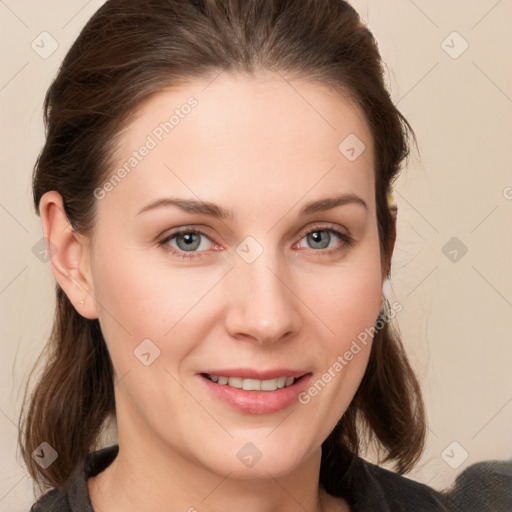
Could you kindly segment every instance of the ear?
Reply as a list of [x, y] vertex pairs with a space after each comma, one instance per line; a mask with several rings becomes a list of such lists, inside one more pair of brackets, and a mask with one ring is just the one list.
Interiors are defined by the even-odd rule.
[[389, 231], [389, 236], [387, 242], [387, 246], [385, 262], [383, 269], [382, 279], [383, 283], [390, 276], [391, 264], [392, 257], [395, 245], [396, 237], [396, 228], [397, 212], [397, 208], [396, 204], [389, 205], [389, 210], [391, 217], [391, 223]]
[[72, 227], [65, 212], [61, 195], [55, 191], [49, 191], [42, 196], [39, 205], [43, 234], [48, 252], [50, 265], [55, 278], [62, 289], [79, 314], [88, 319], [98, 318], [93, 283], [90, 266], [90, 256], [89, 239], [75, 232]]

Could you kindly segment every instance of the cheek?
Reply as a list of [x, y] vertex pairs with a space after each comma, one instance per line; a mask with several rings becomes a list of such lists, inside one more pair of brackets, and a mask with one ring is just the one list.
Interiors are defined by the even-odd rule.
[[174, 355], [187, 349], [185, 341], [191, 337], [176, 339], [175, 333], [179, 332], [180, 327], [194, 316], [194, 310], [214, 286], [222, 274], [222, 269], [197, 269], [193, 272], [188, 269], [171, 269], [161, 261], [155, 264], [144, 251], [125, 249], [115, 252], [108, 251], [108, 245], [102, 252], [98, 252], [95, 256], [94, 274], [95, 292], [98, 302], [98, 313], [102, 331], [111, 351], [125, 357], [122, 353], [129, 354], [145, 339], [151, 339], [162, 351], [172, 349]]
[[378, 259], [370, 258], [366, 261], [360, 260], [359, 264], [340, 269], [330, 280], [322, 282], [329, 291], [328, 294], [317, 284], [311, 293], [309, 299], [319, 313], [320, 321], [315, 324], [326, 334], [317, 338], [321, 344], [318, 367], [319, 371], [310, 385], [299, 398], [299, 402], [310, 410], [309, 414], [322, 419], [318, 434], [318, 439], [325, 439], [348, 408], [362, 380], [368, 363], [373, 339], [373, 332], [382, 301], [381, 273]]
[[361, 247], [341, 264], [334, 267], [326, 267], [320, 270], [316, 269], [314, 275], [301, 275], [300, 279], [302, 296], [311, 308], [318, 316], [319, 322], [328, 330], [325, 340], [331, 340], [331, 346], [340, 350], [355, 337], [366, 328], [374, 325], [380, 310], [383, 298], [382, 289], [382, 279], [379, 248], [377, 242], [369, 241], [365, 247]]
[[334, 326], [334, 331], [339, 335], [343, 335], [343, 339], [347, 341], [347, 336], [351, 339], [356, 336], [366, 328], [374, 324], [377, 318], [382, 302], [382, 287], [380, 269], [362, 266], [361, 268], [355, 268], [338, 280], [334, 296], [324, 307], [329, 313], [329, 318]]
[[[97, 255], [96, 270], [94, 275], [95, 289], [100, 305], [100, 321], [106, 330], [123, 331], [133, 337], [150, 337], [158, 332], [154, 321], [167, 306], [166, 302], [167, 298], [161, 296], [161, 282], [156, 281], [154, 270], [145, 266], [141, 266], [131, 254], [123, 251], [109, 255], [101, 253]], [[153, 326], [150, 332], [149, 326]]]
[[304, 403], [320, 394], [324, 397], [313, 406], [318, 407], [333, 423], [328, 423], [330, 429], [348, 406], [365, 372], [372, 344], [374, 328], [382, 303], [382, 280], [379, 249], [377, 244], [369, 243], [367, 247], [362, 248], [343, 264], [320, 274], [316, 273], [316, 279], [303, 276], [303, 283], [309, 286], [302, 291], [308, 303], [313, 305], [312, 310], [318, 315], [317, 332], [325, 333], [317, 337], [321, 353], [319, 360], [320, 373], [305, 397]]

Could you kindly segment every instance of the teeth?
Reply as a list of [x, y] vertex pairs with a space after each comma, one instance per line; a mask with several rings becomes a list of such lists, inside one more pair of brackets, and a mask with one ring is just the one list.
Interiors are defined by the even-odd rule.
[[236, 377], [229, 377], [227, 384], [231, 386], [232, 387], [238, 388], [242, 388], [243, 386], [243, 379]]
[[[245, 390], [261, 390], [261, 385], [263, 381], [261, 381], [254, 379], [244, 379], [242, 382], [242, 388]], [[228, 385], [232, 385], [230, 381], [232, 380], [228, 381]]]
[[262, 391], [274, 391], [291, 385], [295, 382], [295, 378], [283, 376], [277, 378], [265, 380], [251, 379], [244, 379], [237, 377], [230, 377], [211, 375], [206, 376], [212, 381], [221, 385], [228, 385], [237, 388], [251, 391], [255, 390]]
[[280, 377], [278, 378], [277, 379], [277, 384], [278, 388], [283, 388], [286, 384], [287, 377]]

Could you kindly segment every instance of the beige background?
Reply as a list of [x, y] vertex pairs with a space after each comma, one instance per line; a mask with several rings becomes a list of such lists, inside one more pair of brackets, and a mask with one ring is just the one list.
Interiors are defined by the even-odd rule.
[[[410, 477], [439, 489], [448, 486], [467, 465], [483, 459], [512, 457], [512, 380], [511, 375], [512, 259], [512, 158], [511, 154], [512, 72], [510, 63], [512, 0], [474, 0], [358, 0], [352, 2], [374, 32], [387, 65], [392, 96], [415, 129], [420, 143], [421, 160], [414, 154], [394, 193], [399, 207], [398, 234], [391, 284], [387, 290], [391, 301], [399, 300], [405, 309], [397, 317], [407, 350], [422, 382], [429, 418], [429, 437], [424, 457]], [[32, 252], [42, 235], [39, 219], [32, 209], [30, 177], [33, 164], [44, 139], [41, 107], [45, 91], [72, 41], [102, 1], [52, 0], [44, 2], [0, 0], [0, 35], [3, 52], [0, 71], [1, 155], [0, 221], [2, 229], [0, 280], [1, 343], [0, 374], [0, 511], [27, 511], [33, 500], [31, 483], [20, 463], [16, 442], [21, 386], [50, 332], [54, 305], [52, 276], [49, 266]], [[39, 44], [39, 53], [52, 50], [50, 37], [41, 33], [47, 31], [59, 46], [52, 54], [40, 56], [30, 45]], [[462, 256], [462, 244], [468, 249]]]

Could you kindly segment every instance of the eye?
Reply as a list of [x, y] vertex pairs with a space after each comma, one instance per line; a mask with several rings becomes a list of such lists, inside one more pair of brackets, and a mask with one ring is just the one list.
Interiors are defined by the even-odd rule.
[[[222, 248], [213, 242], [209, 236], [204, 232], [196, 228], [192, 229], [190, 228], [172, 232], [159, 241], [158, 245], [163, 247], [166, 250], [179, 257], [190, 259], [203, 256], [200, 254], [209, 250], [207, 249], [222, 250]], [[304, 239], [313, 251], [322, 254], [330, 254], [338, 252], [352, 245], [354, 240], [351, 236], [338, 230], [333, 226], [320, 226], [312, 229], [305, 233], [299, 241], [294, 247], [299, 246]]]
[[[340, 231], [332, 226], [322, 226], [320, 227], [316, 227], [306, 233], [299, 242], [299, 245], [304, 239], [309, 246], [309, 247], [317, 252], [322, 251], [328, 254], [342, 250], [344, 247], [348, 247], [352, 245], [355, 240], [349, 235]], [[330, 242], [335, 242], [333, 247]]]
[[166, 236], [158, 242], [160, 246], [178, 256], [185, 258], [190, 258], [197, 257], [195, 253], [199, 253], [203, 252], [209, 248], [209, 245], [216, 247], [207, 234], [197, 229], [187, 229], [185, 230], [177, 231]]

